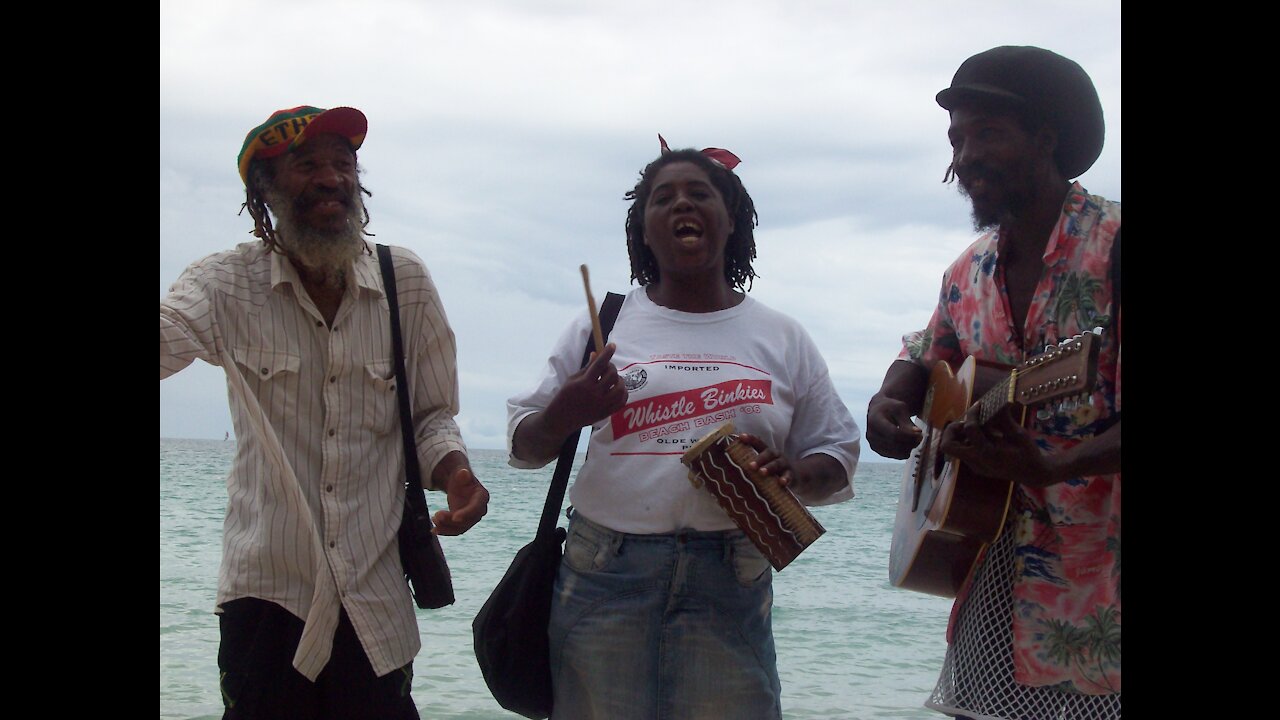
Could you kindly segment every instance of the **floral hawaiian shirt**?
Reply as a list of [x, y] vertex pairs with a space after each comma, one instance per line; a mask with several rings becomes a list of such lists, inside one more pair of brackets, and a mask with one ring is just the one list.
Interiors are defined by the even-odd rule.
[[[1043, 450], [1061, 451], [1104, 430], [1118, 418], [1121, 407], [1120, 311], [1112, 288], [1112, 245], [1121, 225], [1121, 205], [1089, 194], [1077, 183], [1070, 187], [1059, 222], [1043, 254], [1045, 269], [1034, 293], [1022, 333], [1015, 331], [1008, 308], [998, 229], [976, 240], [944, 274], [939, 303], [927, 328], [905, 336], [901, 358], [931, 367], [942, 359], [957, 369], [969, 354], [986, 363], [1015, 366], [1068, 337], [1102, 327], [1097, 382], [1090, 401], [1051, 413], [1029, 413], [1027, 425]], [[1080, 477], [1044, 489], [1017, 485], [1006, 531], [1016, 532], [1013, 635], [1016, 682], [1033, 686], [1055, 685], [1089, 695], [1121, 691], [1120, 637], [1121, 605], [1120, 593], [1121, 474]], [[966, 600], [963, 589], [955, 607]]]

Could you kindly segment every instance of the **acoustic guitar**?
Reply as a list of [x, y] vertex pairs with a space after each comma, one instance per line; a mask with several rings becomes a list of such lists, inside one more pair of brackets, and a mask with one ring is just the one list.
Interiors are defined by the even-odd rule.
[[[890, 582], [894, 586], [945, 597], [955, 597], [983, 547], [995, 540], [1003, 528], [1012, 495], [1012, 483], [981, 477], [939, 451], [946, 424], [961, 419], [970, 406], [977, 361], [971, 355], [954, 375], [946, 362], [937, 363], [931, 373], [920, 419], [925, 423], [923, 438], [908, 460], [903, 477], [890, 553]], [[1009, 406], [1025, 410], [1081, 394], [1086, 402], [1095, 381], [1098, 347], [1096, 331], [1075, 336], [1019, 366], [980, 399], [979, 423], [985, 424]]]

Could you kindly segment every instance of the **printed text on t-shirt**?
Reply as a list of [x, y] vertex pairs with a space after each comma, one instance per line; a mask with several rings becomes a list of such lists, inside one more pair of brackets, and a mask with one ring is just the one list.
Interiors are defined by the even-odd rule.
[[674, 392], [629, 403], [620, 411], [612, 415], [611, 424], [614, 437], [618, 438], [656, 426], [719, 411], [744, 404], [772, 404], [772, 380], [752, 380], [744, 379], [728, 381], [707, 387]]

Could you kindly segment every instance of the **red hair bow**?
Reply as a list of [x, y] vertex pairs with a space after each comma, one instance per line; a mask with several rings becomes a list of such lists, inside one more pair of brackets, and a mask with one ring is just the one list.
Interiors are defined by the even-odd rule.
[[[742, 160], [733, 153], [723, 148], [703, 148], [701, 152], [712, 160], [732, 171]], [[658, 134], [662, 154], [672, 152], [664, 138]]]

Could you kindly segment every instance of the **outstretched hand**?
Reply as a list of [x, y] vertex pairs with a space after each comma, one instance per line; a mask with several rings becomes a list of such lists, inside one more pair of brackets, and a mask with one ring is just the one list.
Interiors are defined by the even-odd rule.
[[488, 491], [478, 480], [469, 467], [456, 467], [448, 476], [444, 486], [449, 510], [438, 510], [433, 517], [433, 532], [438, 535], [450, 536], [463, 534], [480, 521], [487, 512], [487, 507], [490, 496]]

